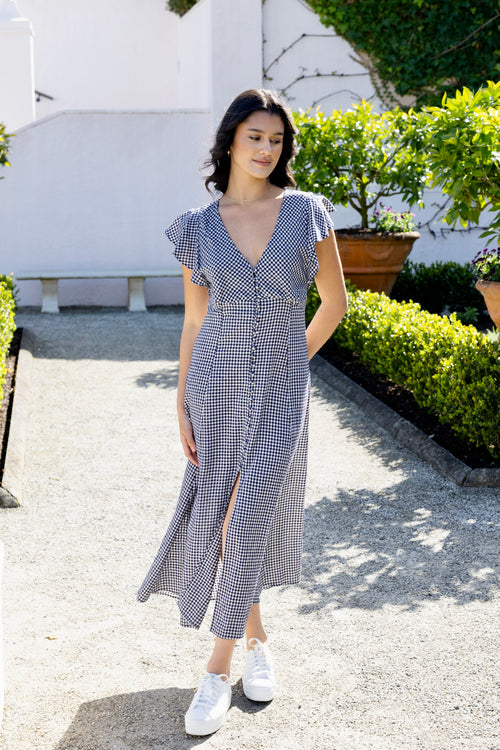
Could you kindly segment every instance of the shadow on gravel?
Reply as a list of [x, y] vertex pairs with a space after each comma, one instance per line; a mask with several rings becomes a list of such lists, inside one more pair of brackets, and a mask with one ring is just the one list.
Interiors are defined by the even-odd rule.
[[413, 611], [428, 601], [446, 597], [457, 605], [489, 600], [498, 592], [500, 581], [495, 569], [498, 550], [498, 536], [492, 521], [474, 518], [474, 510], [467, 511], [462, 502], [458, 504], [452, 491], [419, 493], [415, 498], [415, 480], [409, 479], [377, 493], [369, 490], [339, 489], [334, 498], [325, 497], [305, 510], [305, 525], [302, 586], [309, 594], [310, 603], [300, 609], [302, 613], [320, 610], [329, 605], [339, 608], [359, 608], [375, 610], [389, 603]]
[[144, 373], [135, 379], [137, 387], [147, 388], [152, 386], [164, 389], [168, 389], [177, 388], [178, 376], [178, 365], [173, 365], [170, 369], [165, 368], [152, 372]]
[[[167, 688], [141, 692], [116, 695], [82, 704], [68, 729], [57, 745], [53, 750], [141, 750], [145, 748], [162, 748], [162, 750], [188, 750], [208, 741], [206, 737], [194, 737], [186, 735], [184, 727], [184, 715], [195, 690], [174, 688]], [[233, 696], [230, 711], [238, 710], [244, 713], [257, 713], [269, 704], [254, 704], [243, 695], [241, 680], [233, 688]]]
[[[347, 441], [352, 440], [362, 445], [364, 449], [376, 456], [383, 461], [385, 468], [389, 471], [398, 470], [405, 462], [408, 454], [403, 449], [399, 450], [394, 448], [395, 443], [392, 437], [388, 437], [388, 433], [363, 413], [358, 406], [352, 403], [319, 378], [313, 375], [311, 391], [311, 396], [314, 400], [316, 408], [326, 405], [330, 407], [334, 404], [336, 416], [342, 429], [342, 439]], [[311, 433], [311, 443], [313, 442]]]

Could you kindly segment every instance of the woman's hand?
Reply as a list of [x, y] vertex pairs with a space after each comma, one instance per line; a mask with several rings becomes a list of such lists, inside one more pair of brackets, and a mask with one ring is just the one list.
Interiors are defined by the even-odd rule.
[[198, 461], [192, 425], [185, 411], [184, 406], [186, 379], [190, 364], [194, 344], [207, 312], [208, 302], [208, 289], [197, 285], [191, 282], [192, 271], [183, 265], [185, 312], [183, 328], [181, 337], [179, 359], [179, 374], [177, 394], [177, 409], [179, 422], [181, 443], [186, 456], [191, 463], [198, 467]]
[[193, 432], [192, 425], [184, 409], [180, 410], [178, 415], [179, 421], [180, 436], [181, 442], [185, 455], [191, 463], [198, 467], [199, 466], [198, 461], [195, 442]]

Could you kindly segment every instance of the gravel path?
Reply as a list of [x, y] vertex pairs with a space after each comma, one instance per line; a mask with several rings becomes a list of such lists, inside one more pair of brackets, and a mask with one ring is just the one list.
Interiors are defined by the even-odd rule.
[[495, 570], [498, 541], [498, 489], [457, 488], [400, 446], [356, 408], [314, 376], [302, 585], [263, 592], [263, 608], [279, 676], [280, 696], [264, 707], [249, 702], [242, 693], [243, 645], [238, 645], [233, 665], [233, 704], [221, 731], [208, 738], [187, 738], [182, 719], [212, 643], [207, 620], [200, 632], [179, 628], [175, 601], [160, 596], [138, 605], [134, 595], [161, 540], [175, 503], [184, 468], [175, 419], [176, 362], [182, 315], [178, 309], [162, 309], [144, 314], [77, 312], [52, 316], [29, 313], [18, 314], [18, 324], [34, 331], [36, 346], [22, 508], [0, 511], [0, 532], [6, 548], [3, 587], [6, 690], [2, 738], [4, 750], [181, 750], [198, 747], [243, 750], [414, 750], [498, 750], [498, 581]]

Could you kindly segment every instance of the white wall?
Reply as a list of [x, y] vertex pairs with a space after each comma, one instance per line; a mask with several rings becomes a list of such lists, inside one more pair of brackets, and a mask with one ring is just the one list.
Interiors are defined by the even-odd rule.
[[178, 17], [166, 11], [165, 0], [17, 0], [19, 11], [33, 23], [34, 33], [35, 88], [54, 97], [54, 102], [43, 98], [36, 105], [37, 118], [43, 117], [56, 111], [71, 109], [121, 108], [142, 109], [176, 107], [177, 103], [177, 75], [176, 70]]
[[[19, 11], [33, 22], [35, 34], [35, 87], [56, 97], [53, 103], [43, 100], [37, 106], [37, 115], [59, 111], [21, 129], [12, 141], [11, 168], [1, 170], [5, 179], [0, 181], [0, 220], [1, 224], [0, 273], [36, 269], [177, 268], [162, 230], [177, 213], [209, 201], [197, 169], [210, 149], [213, 130], [231, 99], [243, 89], [262, 85], [262, 65], [268, 71], [264, 85], [286, 92], [288, 103], [294, 110], [319, 104], [324, 111], [349, 107], [360, 98], [373, 99], [374, 93], [365, 70], [351, 59], [352, 49], [328, 29], [302, 0], [236, 0], [202, 0], [181, 19], [165, 10], [164, 0], [18, 0]], [[441, 232], [442, 224], [435, 224], [436, 238], [425, 229], [412, 254], [414, 260], [468, 260], [485, 245], [477, 230], [469, 234]], [[125, 282], [62, 282], [61, 304], [126, 304]], [[178, 301], [181, 297], [180, 286], [173, 282], [150, 280], [147, 286], [147, 304]], [[41, 304], [40, 283], [21, 283], [21, 304]], [[357, 224], [357, 215], [340, 207], [335, 218], [337, 227]], [[431, 217], [441, 196], [428, 193], [423, 222]], [[345, 73], [346, 77], [316, 76], [315, 71]], [[204, 111], [183, 111], [189, 107]]]
[[212, 126], [214, 130], [225, 110], [235, 96], [245, 89], [262, 86], [262, 0], [201, 0], [180, 19], [178, 51], [179, 59], [179, 106], [209, 107], [212, 112]]
[[[37, 269], [51, 270], [72, 269], [180, 268], [171, 254], [171, 246], [163, 230], [178, 213], [211, 200], [200, 179], [198, 164], [208, 149], [209, 112], [107, 112], [85, 111], [60, 113], [21, 129], [14, 140], [11, 157], [13, 166], [0, 183], [0, 222], [2, 226], [0, 261], [0, 273]], [[106, 293], [94, 282], [79, 282], [80, 292], [76, 293], [75, 284], [61, 284], [73, 293], [61, 297], [61, 304], [92, 303], [113, 305], [126, 304], [126, 284], [106, 282]], [[39, 282], [21, 282], [20, 286], [23, 305], [40, 305], [41, 291]], [[181, 296], [169, 300], [162, 291], [160, 281], [150, 285], [149, 304], [179, 300]]]
[[201, 0], [192, 9], [181, 18], [178, 29], [178, 62], [179, 90], [178, 106], [183, 107], [193, 107], [210, 108], [212, 92], [212, 72], [210, 63], [212, 47], [211, 41], [212, 33], [212, 22], [211, 15], [212, 9], [211, 0]]
[[[378, 103], [366, 69], [352, 59], [355, 54], [351, 46], [331, 29], [322, 25], [318, 16], [303, 0], [266, 0], [263, 6], [263, 47], [264, 85], [284, 94], [291, 108], [295, 110], [319, 106], [325, 112], [330, 112], [334, 109], [346, 109], [362, 98]], [[308, 77], [297, 80], [302, 74]], [[339, 76], [330, 76], [336, 72]]]
[[215, 128], [227, 107], [237, 94], [244, 90], [262, 86], [262, 0], [209, 0], [212, 4], [212, 99], [211, 103], [212, 115], [212, 123]]
[[35, 116], [33, 51], [33, 35], [32, 26], [29, 20], [20, 16], [17, 8], [13, 0], [0, 0], [0, 121], [4, 123], [10, 132], [24, 124], [32, 121]]

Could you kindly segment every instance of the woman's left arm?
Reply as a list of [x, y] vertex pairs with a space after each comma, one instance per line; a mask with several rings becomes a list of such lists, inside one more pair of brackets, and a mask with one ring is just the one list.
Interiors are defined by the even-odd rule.
[[332, 228], [326, 238], [316, 243], [316, 251], [319, 267], [315, 280], [321, 303], [317, 310], [306, 331], [306, 336], [309, 361], [330, 337], [342, 319], [348, 307], [347, 296], [340, 258], [334, 233]]

